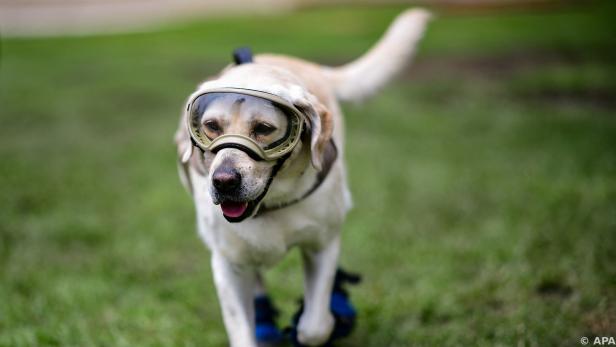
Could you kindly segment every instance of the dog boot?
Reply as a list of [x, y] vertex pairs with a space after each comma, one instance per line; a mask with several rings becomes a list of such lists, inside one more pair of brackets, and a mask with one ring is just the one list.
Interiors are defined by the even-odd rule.
[[[361, 281], [361, 277], [357, 274], [349, 273], [339, 268], [336, 274], [330, 302], [330, 310], [334, 317], [335, 321], [334, 328], [330, 337], [326, 343], [321, 347], [328, 347], [332, 346], [333, 341], [350, 335], [355, 325], [357, 312], [350, 300], [348, 291], [345, 287], [346, 284], [356, 285]], [[297, 326], [303, 310], [303, 302], [300, 300], [300, 308], [294, 315], [292, 321], [292, 325], [288, 330], [288, 335], [294, 347], [306, 347], [297, 340]]]
[[281, 342], [283, 336], [281, 332], [278, 328], [275, 321], [278, 314], [278, 312], [270, 299], [267, 295], [260, 295], [254, 298], [255, 309], [256, 333], [256, 338], [260, 346], [270, 346]]

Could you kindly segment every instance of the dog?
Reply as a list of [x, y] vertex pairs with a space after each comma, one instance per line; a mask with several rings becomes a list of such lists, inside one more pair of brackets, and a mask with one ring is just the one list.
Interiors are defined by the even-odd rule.
[[303, 261], [304, 281], [303, 309], [295, 327], [295, 344], [299, 346], [319, 346], [329, 342], [336, 320], [330, 306], [340, 251], [340, 231], [346, 215], [352, 205], [344, 159], [343, 117], [338, 101], [360, 101], [373, 94], [399, 73], [412, 58], [430, 17], [429, 11], [413, 8], [400, 14], [373, 48], [355, 61], [340, 67], [327, 67], [292, 57], [268, 54], [251, 55], [249, 51], [241, 50], [236, 53], [236, 64], [229, 65], [218, 74], [202, 83], [188, 98], [175, 137], [178, 153], [178, 169], [181, 181], [193, 198], [196, 209], [198, 233], [211, 252], [211, 267], [228, 337], [232, 347], [256, 347], [260, 341], [256, 331], [254, 296], [267, 294], [260, 272], [281, 260], [292, 247], [300, 247]]

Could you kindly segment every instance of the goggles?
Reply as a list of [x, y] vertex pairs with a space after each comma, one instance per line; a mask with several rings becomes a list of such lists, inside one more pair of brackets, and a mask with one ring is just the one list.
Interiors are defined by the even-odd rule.
[[[236, 148], [244, 151], [256, 160], [265, 160], [270, 161], [279, 159], [292, 151], [299, 142], [304, 125], [305, 115], [290, 102], [274, 94], [256, 90], [239, 88], [215, 88], [203, 93], [194, 98], [188, 106], [187, 126], [193, 144], [204, 151], [216, 152], [224, 148]], [[286, 128], [283, 134], [267, 141], [259, 141], [255, 138], [240, 134], [232, 133], [226, 133], [218, 136], [208, 135], [205, 130], [203, 122], [203, 117], [206, 111], [220, 98], [251, 99], [252, 102], [263, 103], [266, 109], [274, 107], [285, 115], [287, 120]]]

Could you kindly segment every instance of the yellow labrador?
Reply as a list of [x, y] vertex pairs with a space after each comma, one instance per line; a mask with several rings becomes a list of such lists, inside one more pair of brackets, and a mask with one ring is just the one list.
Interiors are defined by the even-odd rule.
[[275, 264], [294, 246], [299, 247], [303, 255], [305, 280], [304, 309], [297, 325], [297, 339], [302, 345], [319, 346], [329, 339], [334, 323], [329, 305], [340, 247], [340, 230], [351, 204], [344, 163], [343, 119], [338, 100], [360, 100], [375, 92], [404, 68], [411, 58], [430, 16], [426, 10], [414, 9], [400, 14], [377, 44], [359, 59], [341, 67], [325, 67], [296, 58], [266, 54], [244, 59], [244, 63], [226, 67], [220, 74], [201, 84], [189, 98], [175, 137], [178, 149], [180, 178], [194, 199], [199, 234], [211, 251], [211, 265], [227, 331], [232, 347], [256, 347], [253, 294], [265, 291], [259, 271]]

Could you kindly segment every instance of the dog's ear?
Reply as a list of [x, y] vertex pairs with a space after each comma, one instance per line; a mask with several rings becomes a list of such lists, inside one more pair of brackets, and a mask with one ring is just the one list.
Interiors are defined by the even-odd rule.
[[191, 142], [189, 133], [185, 125], [185, 119], [186, 115], [182, 115], [179, 126], [175, 134], [174, 139], [177, 147], [178, 157], [178, 170], [180, 177], [182, 183], [186, 189], [190, 192], [192, 192], [192, 188], [190, 178], [190, 174], [188, 170], [189, 163], [188, 163], [193, 153], [193, 146]]
[[297, 108], [305, 114], [309, 123], [308, 126], [310, 133], [311, 161], [314, 168], [318, 171], [322, 170], [326, 152], [327, 145], [331, 139], [333, 130], [333, 121], [332, 116], [329, 110], [313, 96], [308, 96], [310, 97], [297, 99], [294, 104]]
[[180, 162], [183, 164], [187, 163], [192, 155], [193, 148], [188, 131], [186, 128], [186, 113], [180, 118], [180, 123], [174, 137]]

